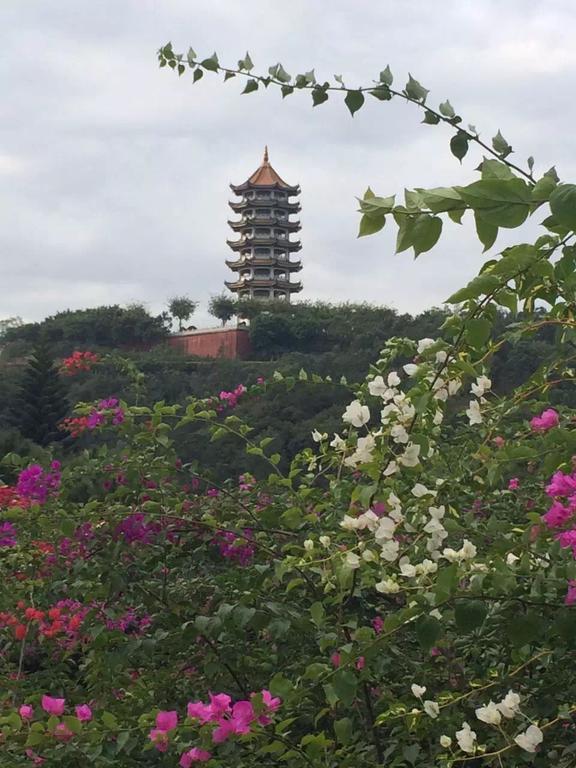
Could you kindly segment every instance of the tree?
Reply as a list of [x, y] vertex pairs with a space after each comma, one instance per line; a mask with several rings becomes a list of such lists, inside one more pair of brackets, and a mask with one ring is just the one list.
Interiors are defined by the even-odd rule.
[[188, 320], [196, 310], [198, 303], [186, 296], [176, 296], [169, 300], [168, 308], [171, 315], [178, 320], [179, 325], [178, 330], [183, 331], [183, 321]]
[[208, 309], [209, 313], [221, 321], [223, 327], [225, 326], [227, 321], [237, 314], [237, 304], [235, 300], [226, 294], [219, 294], [221, 295], [211, 297]]
[[24, 372], [14, 420], [23, 436], [32, 440], [39, 445], [46, 446], [63, 438], [65, 434], [57, 427], [69, 409], [64, 386], [46, 343], [39, 343], [30, 359]]

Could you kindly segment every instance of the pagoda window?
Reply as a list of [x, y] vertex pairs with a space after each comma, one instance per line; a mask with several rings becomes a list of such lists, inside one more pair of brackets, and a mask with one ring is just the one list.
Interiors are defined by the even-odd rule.
[[262, 208], [256, 210], [256, 215], [259, 217], [269, 217], [271, 213], [271, 209], [269, 208]]
[[287, 280], [287, 276], [285, 272], [276, 272], [275, 274], [275, 278], [278, 280], [284, 281]]
[[283, 291], [275, 291], [274, 293], [274, 297], [281, 300], [286, 300], [286, 293]]
[[270, 229], [258, 228], [255, 231], [255, 235], [258, 237], [270, 237], [271, 233]]
[[245, 279], [250, 277], [251, 275], [251, 271], [249, 270], [242, 270], [240, 274], [241, 278]]
[[255, 252], [256, 256], [269, 256], [270, 254], [270, 248], [258, 247], [256, 249], [255, 247]]
[[255, 269], [254, 274], [255, 277], [262, 278], [269, 278], [270, 276], [270, 270], [268, 269], [258, 268], [260, 269]]
[[274, 251], [274, 255], [278, 258], [284, 261], [287, 257], [286, 252], [282, 250], [276, 249]]
[[254, 291], [254, 297], [259, 298], [268, 298], [270, 295], [270, 290], [258, 289]]
[[282, 231], [278, 230], [276, 230], [275, 234], [277, 238], [282, 240], [286, 239], [286, 233]]

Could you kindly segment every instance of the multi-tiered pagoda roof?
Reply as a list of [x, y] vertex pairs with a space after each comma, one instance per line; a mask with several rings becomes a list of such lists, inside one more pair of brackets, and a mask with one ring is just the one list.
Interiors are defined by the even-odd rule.
[[241, 200], [228, 203], [233, 211], [241, 216], [238, 220], [227, 222], [239, 237], [226, 242], [235, 253], [236, 259], [226, 261], [227, 266], [235, 273], [235, 280], [226, 282], [228, 288], [242, 298], [278, 299], [290, 301], [291, 294], [302, 290], [302, 283], [291, 281], [291, 274], [302, 269], [301, 261], [290, 258], [291, 254], [301, 249], [300, 241], [291, 239], [292, 235], [300, 230], [300, 222], [290, 220], [290, 215], [300, 212], [300, 203], [289, 199], [300, 194], [300, 187], [287, 184], [271, 165], [266, 147], [262, 164], [243, 184], [229, 186]]

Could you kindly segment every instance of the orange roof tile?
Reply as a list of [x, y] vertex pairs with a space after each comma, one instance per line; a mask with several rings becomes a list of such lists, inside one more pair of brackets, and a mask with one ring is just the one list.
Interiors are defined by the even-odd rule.
[[258, 169], [250, 176], [246, 183], [255, 186], [273, 186], [275, 185], [286, 188], [291, 188], [291, 185], [287, 184], [279, 175], [271, 165], [269, 161], [268, 150], [266, 145], [262, 163]]

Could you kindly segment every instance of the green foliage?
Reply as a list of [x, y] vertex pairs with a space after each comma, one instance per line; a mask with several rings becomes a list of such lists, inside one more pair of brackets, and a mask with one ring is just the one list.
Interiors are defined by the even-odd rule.
[[55, 366], [48, 347], [44, 342], [35, 347], [33, 354], [24, 371], [16, 411], [13, 418], [22, 435], [41, 446], [46, 446], [63, 438], [65, 433], [58, 429], [58, 425], [69, 409], [64, 387], [59, 373]]
[[221, 321], [223, 327], [238, 312], [237, 303], [233, 298], [225, 294], [211, 297], [208, 308], [209, 313], [219, 320]]
[[168, 311], [174, 318], [178, 320], [178, 328], [181, 332], [183, 328], [183, 322], [191, 317], [196, 310], [198, 303], [186, 296], [177, 296], [170, 299], [168, 305]]

